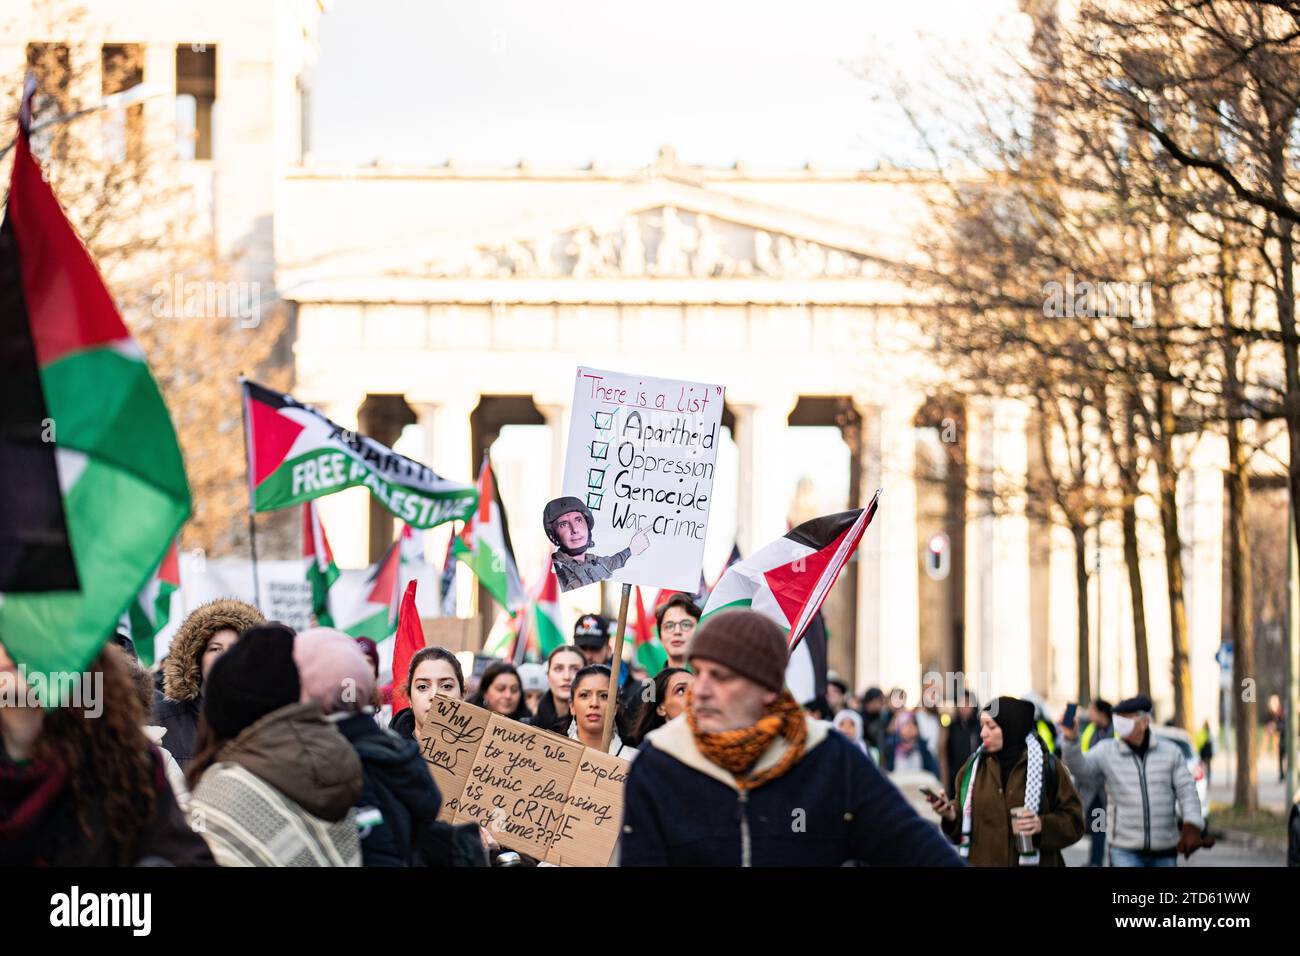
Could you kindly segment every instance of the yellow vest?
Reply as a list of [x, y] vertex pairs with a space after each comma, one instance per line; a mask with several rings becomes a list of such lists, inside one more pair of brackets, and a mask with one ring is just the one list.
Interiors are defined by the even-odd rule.
[[1037, 721], [1037, 730], [1043, 742], [1050, 753], [1054, 753], [1055, 749], [1054, 740], [1054, 734], [1051, 726], [1044, 720]]
[[1096, 723], [1089, 723], [1081, 735], [1080, 744], [1082, 752], [1086, 753], [1089, 751], [1096, 729]]

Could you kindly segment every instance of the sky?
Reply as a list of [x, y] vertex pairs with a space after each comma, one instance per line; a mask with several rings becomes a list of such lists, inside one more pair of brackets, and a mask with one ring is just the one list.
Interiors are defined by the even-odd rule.
[[754, 168], [797, 168], [810, 161], [826, 168], [872, 168], [882, 159], [904, 165], [920, 161], [907, 125], [890, 96], [873, 95], [893, 76], [912, 86], [930, 83], [947, 62], [991, 62], [1024, 31], [1015, 0], [661, 0], [654, 4], [602, 0], [336, 0], [320, 23], [320, 49], [313, 99], [313, 157], [323, 163], [368, 164], [378, 157], [392, 164], [437, 165], [452, 157], [465, 166], [509, 166], [523, 159], [538, 167], [580, 167], [594, 160], [616, 168], [650, 163], [661, 145], [672, 144], [685, 162], [724, 166], [741, 159]]

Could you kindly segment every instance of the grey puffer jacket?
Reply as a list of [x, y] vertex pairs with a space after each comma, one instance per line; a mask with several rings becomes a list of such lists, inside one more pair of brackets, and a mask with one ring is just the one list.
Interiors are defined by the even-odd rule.
[[1083, 753], [1077, 741], [1063, 740], [1063, 754], [1066, 765], [1077, 779], [1102, 778], [1108, 795], [1108, 814], [1107, 831], [1109, 844], [1122, 849], [1144, 851], [1165, 851], [1175, 848], [1181, 837], [1178, 820], [1195, 825], [1199, 831], [1205, 827], [1198, 792], [1181, 751], [1172, 741], [1151, 733], [1147, 750], [1144, 756], [1123, 740], [1111, 737], [1094, 744], [1087, 753]]

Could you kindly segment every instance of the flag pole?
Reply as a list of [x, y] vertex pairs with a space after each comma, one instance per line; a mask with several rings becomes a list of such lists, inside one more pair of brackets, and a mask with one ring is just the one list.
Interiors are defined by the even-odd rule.
[[622, 662], [622, 650], [626, 626], [631, 590], [631, 584], [622, 584], [621, 599], [611, 666], [611, 674], [610, 693], [606, 709], [602, 738], [601, 750], [608, 754], [613, 731], [614, 717], [618, 701], [619, 681]]
[[252, 469], [252, 452], [251, 435], [248, 419], [248, 397], [245, 377], [240, 373], [239, 378], [241, 397], [241, 413], [246, 449], [246, 470], [249, 500], [248, 516], [254, 592], [253, 603], [256, 607], [260, 605], [260, 584], [259, 580], [255, 525], [254, 496]]

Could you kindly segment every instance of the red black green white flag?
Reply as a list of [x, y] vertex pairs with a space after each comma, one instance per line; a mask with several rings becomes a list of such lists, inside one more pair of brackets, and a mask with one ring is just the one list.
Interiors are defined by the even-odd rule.
[[782, 537], [728, 568], [711, 593], [701, 621], [717, 611], [738, 607], [745, 607], [764, 614], [786, 629], [790, 651], [795, 649], [876, 512], [881, 491], [877, 490], [868, 507], [812, 519], [792, 529]]
[[255, 513], [288, 507], [355, 486], [366, 486], [388, 511], [415, 528], [426, 529], [451, 520], [467, 520], [477, 503], [476, 488], [445, 479], [427, 467], [360, 433], [341, 428], [317, 410], [286, 395], [241, 379], [246, 412], [250, 492]]
[[173, 540], [158, 568], [150, 578], [128, 610], [132, 636], [139, 660], [147, 666], [152, 666], [156, 659], [155, 642], [157, 636], [169, 622], [173, 596], [180, 588], [178, 542]]
[[312, 611], [320, 627], [334, 627], [334, 618], [330, 610], [329, 591], [340, 575], [315, 503], [309, 501], [303, 505], [304, 513], [303, 538], [303, 556], [307, 563], [306, 578], [312, 591]]
[[138, 346], [127, 329], [91, 257], [70, 225], [30, 149], [30, 97], [36, 86], [29, 80], [21, 108], [6, 213], [0, 232], [0, 638], [11, 657], [30, 671], [74, 673], [85, 671], [158, 566], [190, 511], [191, 499], [176, 435], [161, 394]]
[[526, 605], [528, 599], [519, 573], [510, 539], [506, 514], [489, 460], [485, 454], [478, 481], [478, 505], [459, 536], [453, 540], [453, 550], [457, 559], [466, 563], [493, 597], [512, 617]]

